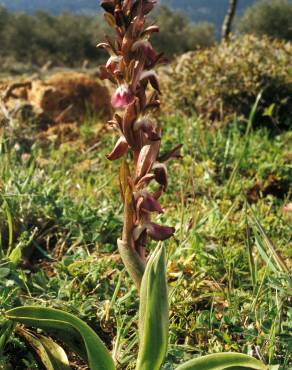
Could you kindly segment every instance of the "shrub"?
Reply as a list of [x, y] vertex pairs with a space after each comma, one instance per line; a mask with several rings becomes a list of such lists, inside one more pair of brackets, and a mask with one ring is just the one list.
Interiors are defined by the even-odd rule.
[[264, 90], [259, 110], [262, 114], [265, 109], [274, 107], [272, 121], [286, 125], [291, 124], [292, 102], [291, 66], [292, 44], [279, 41], [271, 41], [266, 37], [259, 39], [253, 36], [246, 36], [213, 47], [209, 49], [188, 53], [176, 59], [174, 63], [160, 72], [163, 76], [163, 85], [162, 89], [165, 93], [165, 106], [168, 111], [173, 112], [179, 110], [187, 114], [195, 113], [210, 121], [229, 120], [235, 114], [247, 117], [254, 102], [260, 91]]
[[243, 33], [251, 33], [260, 36], [267, 35], [273, 38], [277, 38], [292, 41], [292, 2], [287, 0], [263, 0], [255, 3], [252, 7], [248, 8], [238, 24], [238, 30]]

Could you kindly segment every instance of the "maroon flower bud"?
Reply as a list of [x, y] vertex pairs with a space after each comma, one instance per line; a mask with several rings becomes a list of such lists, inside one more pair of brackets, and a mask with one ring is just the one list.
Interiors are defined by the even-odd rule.
[[115, 9], [114, 15], [115, 17], [116, 23], [118, 27], [122, 27], [124, 25], [125, 21], [124, 15], [122, 10], [120, 9]]
[[131, 11], [134, 1], [135, 0], [124, 0], [122, 5], [122, 9], [125, 14], [125, 15], [129, 15], [130, 10]]
[[151, 173], [148, 174], [143, 177], [137, 182], [136, 187], [138, 190], [143, 188], [149, 184], [154, 178], [155, 180], [155, 175]]
[[108, 13], [114, 14], [115, 6], [115, 1], [113, 0], [102, 0], [101, 2], [101, 6], [106, 12], [110, 12]]
[[165, 165], [165, 164], [157, 162], [153, 165], [153, 171], [155, 176], [155, 180], [166, 189], [167, 187], [168, 182], [167, 179], [167, 169]]
[[148, 40], [144, 39], [140, 40], [139, 40], [133, 44], [132, 49], [133, 52], [138, 51], [142, 51], [146, 57], [146, 60], [150, 61], [151, 63], [155, 61], [157, 57], [157, 54]]
[[141, 13], [145, 15], [146, 15], [152, 11], [157, 1], [153, 0], [146, 0], [142, 1], [136, 1], [136, 2], [133, 7], [133, 13], [136, 14]]
[[159, 32], [159, 27], [157, 25], [153, 25], [148, 27], [143, 31], [142, 36], [142, 37], [146, 36], [150, 36], [152, 33], [156, 33]]

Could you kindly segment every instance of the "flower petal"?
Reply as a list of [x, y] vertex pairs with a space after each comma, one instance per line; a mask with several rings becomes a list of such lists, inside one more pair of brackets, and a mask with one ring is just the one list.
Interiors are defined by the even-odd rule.
[[140, 189], [148, 185], [155, 177], [155, 175], [151, 173], [150, 173], [146, 175], [139, 180], [136, 186], [137, 186], [137, 189]]
[[146, 36], [153, 34], [151, 33], [159, 32], [159, 26], [157, 25], [152, 25], [148, 27], [143, 31], [142, 36], [142, 37], [148, 35]]
[[136, 168], [136, 179], [139, 179], [147, 174], [151, 169], [153, 164], [157, 159], [160, 147], [160, 141], [154, 141], [152, 144], [143, 146], [143, 147], [140, 152], [139, 155]]
[[121, 137], [120, 137], [115, 146], [112, 152], [108, 155], [107, 154], [107, 159], [112, 160], [116, 160], [120, 158], [125, 154], [127, 153], [128, 149], [128, 144], [125, 138], [123, 136]]
[[112, 73], [110, 73], [107, 69], [105, 65], [101, 65], [99, 69], [99, 78], [102, 80], [109, 79], [111, 82], [116, 83], [116, 81]]
[[133, 98], [135, 99], [127, 106], [123, 119], [122, 126], [122, 130], [124, 135], [127, 140], [128, 144], [133, 148], [135, 148], [136, 144], [137, 144], [134, 139], [133, 136], [133, 125], [136, 119], [138, 114], [137, 109], [137, 104], [136, 104], [138, 100], [137, 98]]
[[292, 212], [292, 203], [286, 203], [288, 204], [284, 205], [284, 212], [288, 213], [291, 212]]

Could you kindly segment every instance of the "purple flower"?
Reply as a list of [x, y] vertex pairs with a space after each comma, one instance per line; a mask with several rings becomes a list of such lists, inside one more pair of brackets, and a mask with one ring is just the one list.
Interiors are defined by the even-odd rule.
[[172, 227], [165, 226], [161, 225], [151, 222], [147, 222], [143, 224], [136, 226], [133, 232], [133, 237], [135, 241], [139, 240], [145, 231], [148, 236], [152, 239], [156, 241], [163, 241], [168, 239], [173, 236], [174, 232], [175, 234], [175, 229]]
[[147, 191], [143, 190], [140, 194], [137, 200], [137, 211], [140, 212], [152, 213], [151, 212], [163, 213], [163, 210], [161, 206], [157, 200]]
[[163, 241], [170, 238], [174, 234], [175, 230], [173, 227], [171, 227], [155, 224], [157, 223], [149, 222], [146, 226], [147, 233], [150, 238], [156, 241]]
[[112, 97], [112, 106], [115, 108], [121, 108], [121, 109], [125, 108], [130, 104], [132, 103], [135, 97], [134, 95], [126, 84], [123, 84], [119, 86], [115, 92]]

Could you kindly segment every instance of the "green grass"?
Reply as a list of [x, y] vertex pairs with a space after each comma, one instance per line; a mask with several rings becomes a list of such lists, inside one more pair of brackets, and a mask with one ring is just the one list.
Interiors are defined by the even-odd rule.
[[[280, 364], [281, 369], [292, 369], [292, 312], [291, 301], [292, 285], [288, 272], [292, 265], [291, 230], [291, 215], [283, 213], [283, 207], [291, 197], [291, 132], [284, 132], [272, 137], [266, 129], [249, 130], [246, 136], [244, 126], [235, 122], [220, 131], [207, 130], [198, 119], [178, 116], [160, 119], [164, 129], [163, 151], [179, 143], [184, 144], [182, 161], [169, 163], [169, 189], [162, 202], [166, 212], [161, 218], [165, 223], [176, 226], [175, 238], [165, 243], [169, 257], [168, 272], [171, 302], [170, 325], [170, 349], [164, 369], [174, 369], [175, 365], [196, 355], [225, 351], [238, 351], [254, 355], [269, 364]], [[122, 210], [117, 178], [118, 164], [107, 161], [105, 157], [116, 139], [110, 131], [98, 138], [100, 144], [94, 149], [95, 133], [92, 119], [82, 125], [80, 141], [46, 146], [37, 140], [26, 154], [22, 145], [22, 132], [12, 135], [2, 136], [0, 148], [0, 278], [0, 311], [26, 303], [60, 308], [78, 315], [92, 326], [111, 349], [121, 369], [132, 369], [137, 353], [137, 294], [123, 267], [116, 250], [116, 241], [122, 228]], [[10, 336], [11, 330], [3, 315], [0, 321], [0, 357], [4, 366], [10, 362], [13, 369], [42, 369], [32, 350], [17, 333]], [[73, 369], [82, 362], [71, 356]]]

